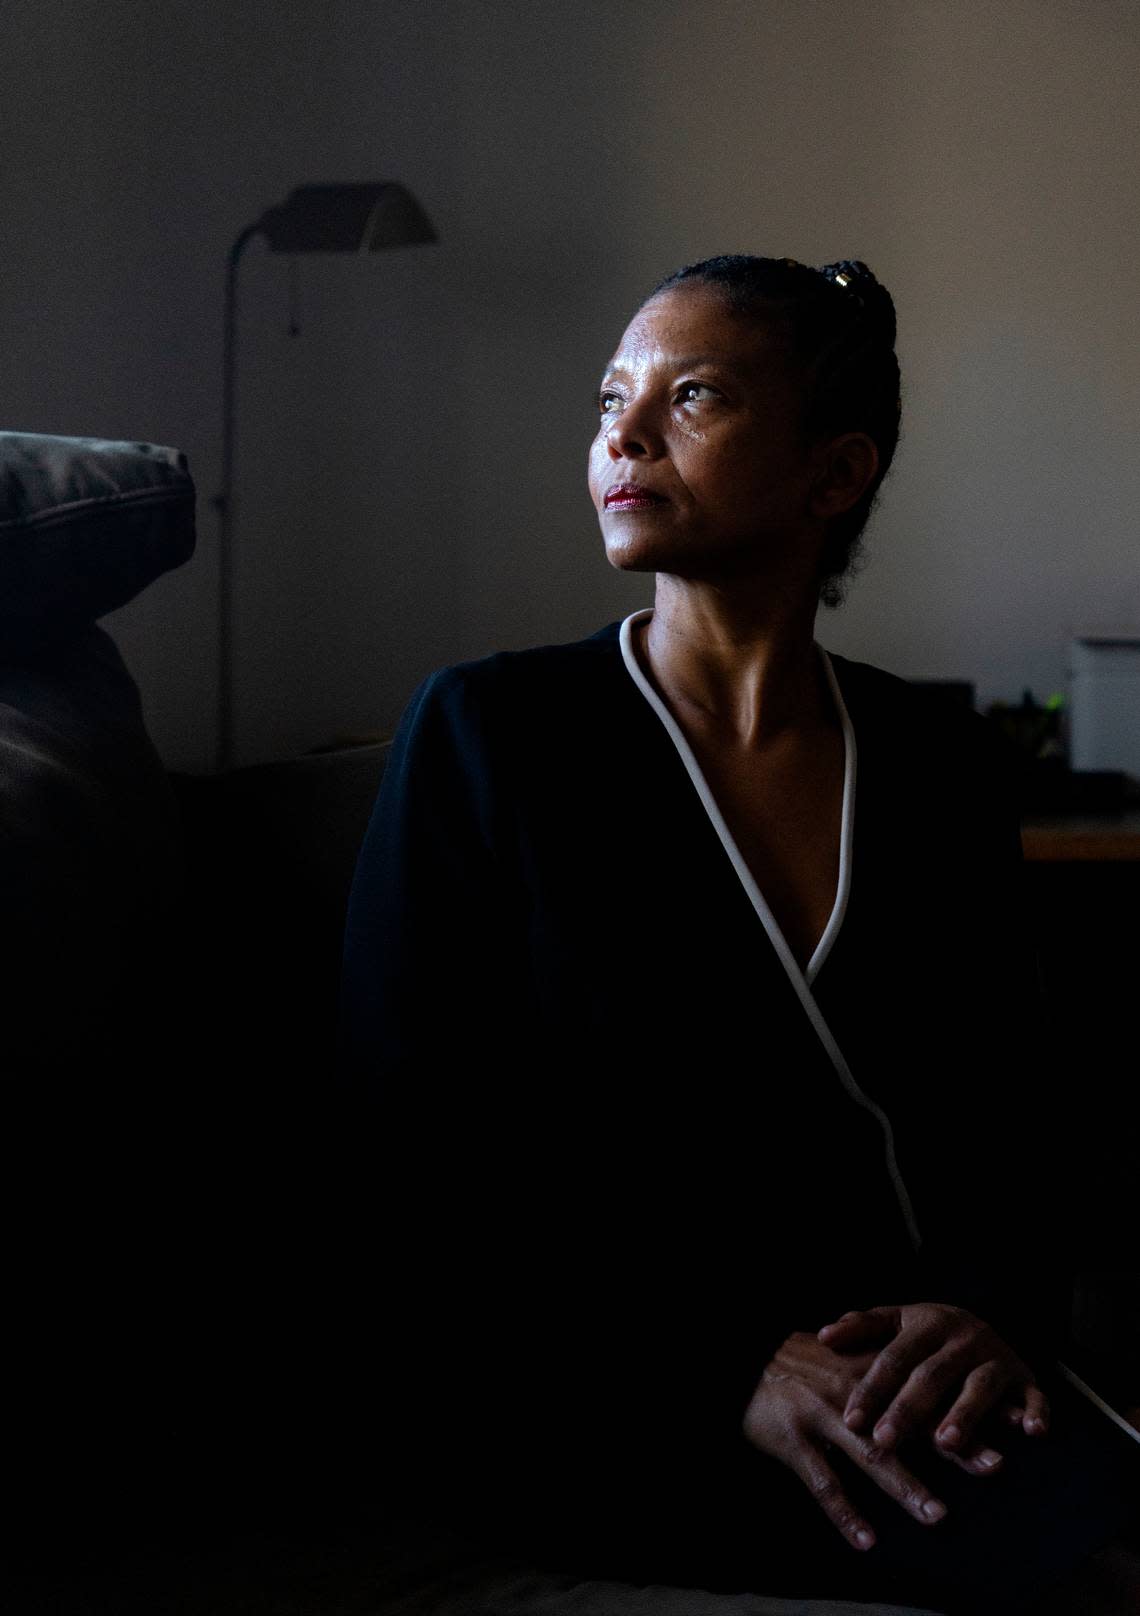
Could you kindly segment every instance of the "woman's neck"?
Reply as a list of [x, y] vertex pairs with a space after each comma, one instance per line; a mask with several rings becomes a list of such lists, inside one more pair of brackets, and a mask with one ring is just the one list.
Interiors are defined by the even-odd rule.
[[806, 602], [802, 591], [782, 593], [769, 589], [750, 594], [736, 586], [729, 592], [705, 584], [658, 574], [653, 616], [640, 623], [639, 649], [646, 669], [682, 724], [697, 727], [721, 743], [755, 750], [780, 739], [790, 730], [802, 732], [832, 726], [838, 721], [814, 637], [815, 601]]

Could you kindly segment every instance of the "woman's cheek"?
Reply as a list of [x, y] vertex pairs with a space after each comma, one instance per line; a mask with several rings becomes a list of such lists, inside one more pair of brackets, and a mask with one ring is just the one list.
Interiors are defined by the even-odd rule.
[[682, 417], [677, 426], [678, 434], [689, 442], [703, 446], [708, 442], [709, 429], [706, 423], [702, 423], [690, 417]]

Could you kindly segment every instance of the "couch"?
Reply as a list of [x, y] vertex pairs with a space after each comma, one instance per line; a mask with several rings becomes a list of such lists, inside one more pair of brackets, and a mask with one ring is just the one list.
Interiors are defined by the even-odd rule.
[[[119, 1541], [182, 1533], [179, 1520], [220, 1529], [305, 1512], [305, 1456], [321, 1445], [335, 1279], [325, 1256], [317, 1115], [329, 1090], [343, 914], [356, 853], [378, 782], [385, 748], [373, 745], [205, 778], [166, 771], [146, 731], [138, 688], [100, 619], [193, 555], [196, 493], [184, 455], [167, 447], [84, 438], [0, 432], [0, 937], [5, 995], [4, 1082], [14, 1357], [4, 1434], [20, 1483], [18, 1515], [27, 1554], [100, 1553]], [[300, 1390], [320, 1362], [314, 1394]]]

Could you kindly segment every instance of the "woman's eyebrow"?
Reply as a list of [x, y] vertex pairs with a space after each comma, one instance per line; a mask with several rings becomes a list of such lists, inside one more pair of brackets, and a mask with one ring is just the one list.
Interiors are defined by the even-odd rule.
[[[723, 355], [714, 353], [681, 356], [667, 362], [667, 368], [674, 370], [689, 369], [704, 365], [714, 366], [729, 371], [734, 371], [738, 368]], [[603, 373], [603, 381], [609, 378], [629, 374], [628, 368], [620, 364], [613, 364]]]
[[733, 370], [737, 368], [731, 360], [720, 354], [699, 354], [684, 356], [675, 361], [675, 368], [680, 369], [694, 368], [703, 365], [715, 366], [727, 370]]

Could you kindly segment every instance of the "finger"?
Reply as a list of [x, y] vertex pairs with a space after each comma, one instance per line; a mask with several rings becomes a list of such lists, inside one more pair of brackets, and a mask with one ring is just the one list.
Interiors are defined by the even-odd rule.
[[1011, 1370], [998, 1360], [989, 1360], [975, 1368], [967, 1375], [960, 1393], [936, 1430], [936, 1441], [940, 1446], [961, 1450], [971, 1441], [978, 1423], [1000, 1403], [1008, 1389], [1011, 1376]]
[[[874, 1430], [875, 1439], [882, 1446], [895, 1446], [913, 1433], [930, 1430], [940, 1412], [962, 1383], [966, 1370], [960, 1349], [948, 1346], [921, 1360], [883, 1412]], [[961, 1444], [951, 1440], [948, 1445], [953, 1447]]]
[[969, 1474], [982, 1476], [999, 1473], [1004, 1462], [1003, 1454], [989, 1446], [979, 1445], [963, 1452], [948, 1450], [944, 1445], [934, 1442], [933, 1446], [943, 1459]]
[[857, 1347], [866, 1347], [888, 1339], [899, 1331], [899, 1309], [889, 1307], [847, 1312], [837, 1321], [824, 1326], [816, 1333], [821, 1343], [842, 1352]]
[[1035, 1383], [1030, 1382], [1025, 1388], [1025, 1407], [1022, 1425], [1027, 1436], [1040, 1436], [1046, 1434], [1049, 1428], [1051, 1412], [1048, 1399]]
[[849, 1430], [859, 1431], [876, 1421], [876, 1439], [885, 1447], [891, 1446], [897, 1434], [888, 1422], [879, 1418], [920, 1362], [933, 1354], [941, 1342], [937, 1331], [929, 1328], [900, 1333], [882, 1349], [860, 1382], [850, 1392], [844, 1412], [844, 1422]]
[[875, 1545], [875, 1535], [869, 1524], [854, 1507], [844, 1492], [839, 1477], [816, 1446], [805, 1445], [798, 1448], [789, 1460], [792, 1468], [804, 1483], [819, 1507], [847, 1542], [860, 1551], [866, 1551]]
[[934, 1525], [947, 1514], [946, 1505], [893, 1454], [884, 1450], [869, 1437], [862, 1437], [843, 1428], [833, 1438], [836, 1444], [853, 1459], [878, 1486], [898, 1503], [917, 1521], [924, 1525]]

